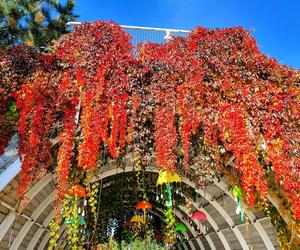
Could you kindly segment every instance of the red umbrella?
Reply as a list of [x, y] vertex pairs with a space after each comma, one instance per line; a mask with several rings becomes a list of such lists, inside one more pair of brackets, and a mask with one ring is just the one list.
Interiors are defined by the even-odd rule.
[[154, 238], [158, 240], [162, 239], [164, 235], [162, 233], [158, 232], [154, 233]]
[[124, 223], [124, 225], [126, 228], [130, 228], [132, 224], [132, 222], [128, 221]]
[[152, 204], [151, 204], [147, 201], [141, 201], [137, 203], [136, 208], [138, 210], [144, 209], [142, 210], [146, 209], [150, 209], [152, 208]]
[[205, 214], [201, 211], [198, 210], [193, 213], [191, 218], [195, 220], [207, 220], [207, 218]]

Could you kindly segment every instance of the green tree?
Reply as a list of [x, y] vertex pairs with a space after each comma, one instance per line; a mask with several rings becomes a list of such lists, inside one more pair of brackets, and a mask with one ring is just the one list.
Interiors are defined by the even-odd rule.
[[40, 48], [49, 45], [53, 40], [58, 39], [60, 35], [68, 32], [66, 25], [67, 22], [76, 20], [78, 15], [74, 14], [74, 10], [75, 4], [74, 0], [67, 0], [64, 4], [57, 0], [0, 0], [0, 46], [4, 47], [17, 44], [24, 43], [28, 46]]

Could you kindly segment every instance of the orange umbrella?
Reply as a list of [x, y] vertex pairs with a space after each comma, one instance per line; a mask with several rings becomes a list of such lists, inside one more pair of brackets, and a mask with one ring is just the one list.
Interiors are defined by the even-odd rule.
[[144, 212], [144, 218], [143, 223], [146, 224], [146, 209], [150, 209], [152, 208], [152, 204], [151, 204], [147, 201], [141, 201], [137, 203], [136, 208], [138, 210], [142, 209]]
[[146, 209], [152, 209], [152, 204], [151, 204], [147, 201], [141, 201], [137, 203], [136, 208], [137, 210]]
[[174, 242], [174, 238], [169, 236], [164, 238], [164, 243], [167, 244], [173, 244]]

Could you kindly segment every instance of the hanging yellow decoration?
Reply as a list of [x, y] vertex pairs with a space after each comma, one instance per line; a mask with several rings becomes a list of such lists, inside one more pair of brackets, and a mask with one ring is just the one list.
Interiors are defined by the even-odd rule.
[[159, 172], [159, 176], [157, 181], [157, 185], [162, 185], [168, 183], [181, 182], [181, 180], [178, 174], [171, 172], [173, 171], [167, 171], [163, 170]]

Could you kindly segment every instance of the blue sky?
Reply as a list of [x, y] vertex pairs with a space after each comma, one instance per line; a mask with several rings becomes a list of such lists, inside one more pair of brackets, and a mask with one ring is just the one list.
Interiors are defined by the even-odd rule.
[[209, 28], [217, 28], [237, 26], [241, 26], [247, 29], [254, 29], [253, 34], [256, 38], [261, 51], [269, 56], [275, 57], [281, 63], [300, 69], [300, 0], [225, 0], [172, 0], [156, 0], [138, 1], [128, 0], [124, 1], [108, 0], [104, 1], [96, 0], [76, 0], [76, 11], [80, 16], [79, 21], [108, 20], [113, 20], [120, 24], [128, 25], [182, 29], [192, 29], [199, 25]]

